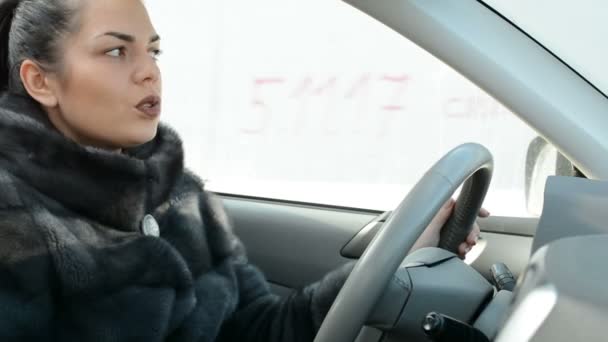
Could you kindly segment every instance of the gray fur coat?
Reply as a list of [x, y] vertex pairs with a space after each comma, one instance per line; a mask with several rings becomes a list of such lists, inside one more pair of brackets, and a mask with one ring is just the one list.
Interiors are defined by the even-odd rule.
[[[349, 270], [349, 266], [330, 274], [320, 282], [295, 292], [285, 300], [271, 294], [261, 273], [247, 261], [242, 244], [231, 231], [219, 202], [204, 191], [202, 181], [183, 168], [182, 142], [174, 131], [162, 124], [154, 141], [118, 154], [78, 145], [69, 141], [52, 128], [43, 111], [31, 99], [5, 94], [0, 99], [0, 341], [96, 341], [311, 341]], [[147, 225], [142, 222], [146, 215], [152, 216]]]

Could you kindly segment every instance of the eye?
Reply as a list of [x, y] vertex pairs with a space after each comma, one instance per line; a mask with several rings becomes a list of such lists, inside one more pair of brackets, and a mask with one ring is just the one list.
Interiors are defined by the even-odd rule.
[[154, 49], [150, 51], [149, 52], [150, 56], [155, 60], [156, 60], [162, 55], [163, 51], [159, 49]]
[[125, 55], [125, 48], [123, 47], [117, 47], [119, 48], [115, 48], [106, 52], [105, 54], [112, 57], [120, 57]]

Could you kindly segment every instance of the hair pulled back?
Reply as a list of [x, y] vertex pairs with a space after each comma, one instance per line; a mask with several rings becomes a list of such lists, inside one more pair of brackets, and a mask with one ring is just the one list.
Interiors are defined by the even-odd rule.
[[56, 72], [60, 70], [61, 54], [61, 43], [63, 38], [75, 29], [76, 23], [75, 15], [77, 11], [74, 0], [0, 0], [0, 91], [7, 91], [19, 94], [27, 95], [20, 77], [20, 68], [23, 61], [29, 59], [35, 62], [45, 71]]

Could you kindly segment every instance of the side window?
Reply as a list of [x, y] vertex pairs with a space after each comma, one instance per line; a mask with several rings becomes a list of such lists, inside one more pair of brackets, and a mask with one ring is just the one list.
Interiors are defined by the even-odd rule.
[[488, 147], [495, 157], [495, 174], [485, 205], [495, 216], [537, 216], [526, 195], [542, 196], [538, 189], [547, 177], [539, 168], [531, 179], [529, 148], [538, 135], [514, 115], [462, 76], [406, 39], [344, 3], [321, 0], [267, 0], [252, 2], [225, 0], [205, 1], [183, 0], [178, 8], [169, 1], [149, 0], [147, 4], [163, 41], [164, 54], [160, 61], [164, 82], [164, 120], [174, 126], [184, 139], [188, 166], [205, 178], [210, 189], [220, 192], [342, 206], [386, 210], [393, 209], [428, 168], [445, 153], [463, 142], [478, 142]]

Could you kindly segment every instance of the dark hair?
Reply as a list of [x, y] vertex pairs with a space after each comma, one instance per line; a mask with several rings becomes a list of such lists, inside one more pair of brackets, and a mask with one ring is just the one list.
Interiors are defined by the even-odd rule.
[[75, 29], [76, 22], [75, 15], [77, 10], [75, 6], [70, 6], [75, 0], [0, 0], [0, 91], [6, 91], [26, 95], [20, 76], [20, 66], [24, 60], [29, 59], [36, 62], [44, 71], [58, 71], [61, 58], [59, 47], [62, 38]]

